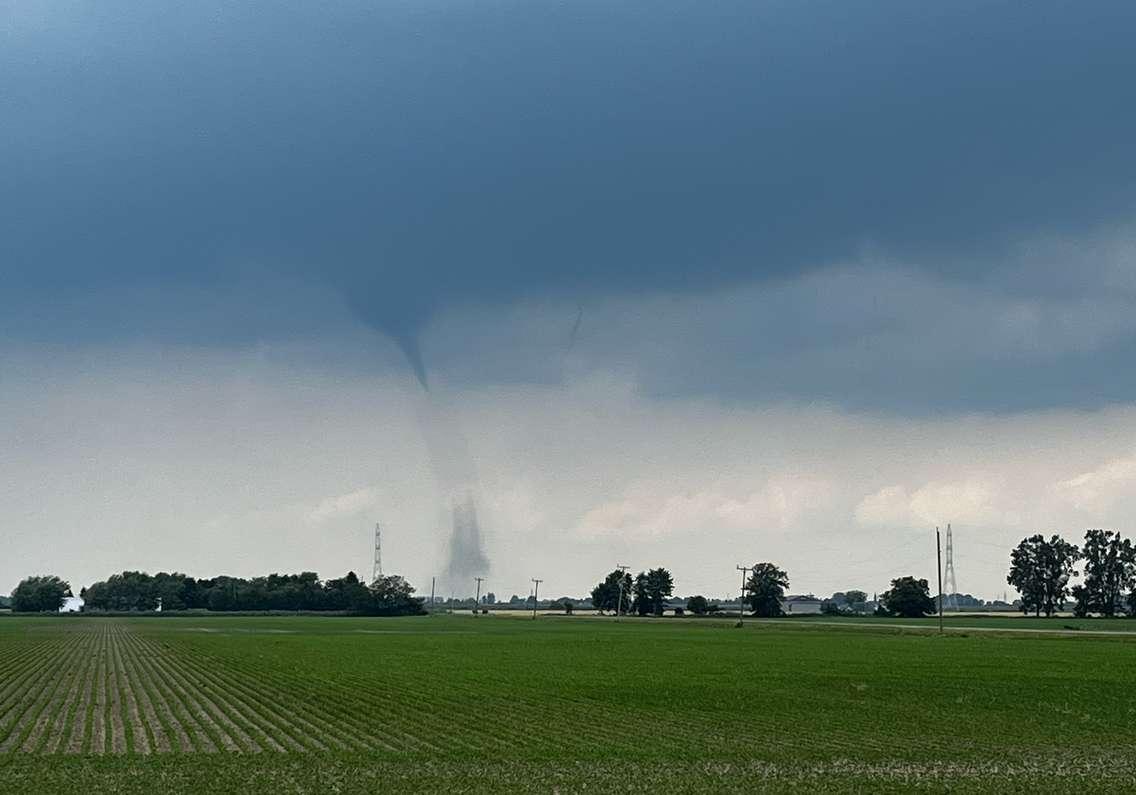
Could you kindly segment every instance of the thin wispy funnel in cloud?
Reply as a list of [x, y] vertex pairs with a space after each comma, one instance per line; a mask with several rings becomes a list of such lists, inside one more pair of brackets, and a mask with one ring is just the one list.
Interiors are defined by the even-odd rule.
[[419, 341], [420, 331], [430, 312], [429, 304], [420, 292], [401, 291], [383, 282], [382, 274], [376, 271], [342, 286], [347, 303], [361, 320], [389, 337], [404, 355], [423, 391], [415, 406], [419, 427], [426, 445], [430, 464], [439, 486], [450, 506], [452, 521], [447, 551], [446, 572], [453, 586], [459, 587], [490, 569], [477, 516], [477, 473], [467, 440], [451, 411], [431, 388]]
[[485, 552], [481, 529], [477, 517], [477, 473], [467, 440], [453, 414], [429, 385], [416, 341], [410, 348], [400, 344], [423, 388], [420, 400], [416, 402], [416, 413], [419, 427], [426, 445], [430, 464], [441, 490], [450, 504], [452, 517], [451, 532], [447, 548], [446, 573], [452, 585], [458, 587], [471, 581], [473, 577], [488, 572], [490, 564]]
[[578, 334], [581, 324], [583, 316], [583, 306], [582, 304], [577, 307], [577, 315], [570, 332], [567, 349], [570, 353], [575, 346]]
[[400, 334], [394, 337], [394, 341], [404, 355], [423, 389], [429, 392], [429, 384], [425, 367], [417, 337], [416, 335]]

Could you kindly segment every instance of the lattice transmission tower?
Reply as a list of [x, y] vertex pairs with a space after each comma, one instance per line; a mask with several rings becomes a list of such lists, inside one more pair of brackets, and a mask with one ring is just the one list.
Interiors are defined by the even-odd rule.
[[945, 607], [958, 611], [957, 595], [958, 591], [953, 556], [953, 542], [951, 525], [949, 523], [946, 530], [945, 549], [944, 586]]
[[374, 533], [374, 548], [373, 569], [371, 583], [373, 583], [382, 576], [381, 530], [381, 525], [376, 522]]

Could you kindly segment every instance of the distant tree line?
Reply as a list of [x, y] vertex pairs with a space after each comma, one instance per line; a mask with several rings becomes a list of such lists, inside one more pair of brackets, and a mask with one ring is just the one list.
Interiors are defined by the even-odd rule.
[[71, 585], [55, 575], [40, 575], [26, 578], [17, 585], [10, 597], [11, 607], [14, 612], [58, 612], [63, 606], [67, 598], [72, 596]]
[[416, 615], [424, 612], [421, 598], [413, 597], [414, 589], [404, 578], [397, 575], [384, 576], [367, 586], [352, 572], [341, 578], [321, 581], [316, 573], [276, 574], [248, 579], [225, 576], [201, 580], [179, 573], [160, 572], [154, 575], [136, 571], [125, 571], [93, 584], [80, 591], [85, 610], [104, 611], [154, 611], [160, 606], [163, 611], [199, 610], [224, 611], [338, 611], [366, 615]]
[[627, 572], [617, 569], [612, 572], [591, 591], [592, 607], [601, 613], [606, 611], [637, 614], [642, 616], [663, 614], [664, 604], [673, 594], [674, 582], [671, 573], [662, 566], [639, 573], [633, 580]]
[[[664, 603], [673, 592], [674, 582], [670, 572], [660, 567], [639, 573], [634, 579], [627, 572], [617, 569], [611, 572], [591, 590], [592, 607], [601, 612], [646, 615], [662, 615]], [[783, 605], [790, 582], [787, 573], [773, 562], [759, 562], [748, 568], [742, 598], [750, 613], [758, 617], [778, 617], [784, 615]], [[926, 580], [908, 576], [892, 580], [891, 589], [880, 595], [876, 614], [906, 617], [921, 617], [934, 612], [936, 608]], [[833, 598], [825, 601], [826, 612], [847, 613], [855, 606], [866, 603], [867, 594], [859, 589], [835, 593]], [[718, 614], [722, 612], [721, 606], [701, 595], [688, 597], [684, 611], [697, 616]], [[620, 592], [624, 601], [620, 605]]]
[[[321, 581], [316, 573], [274, 574], [249, 579], [223, 576], [200, 580], [180, 573], [123, 571], [80, 591], [87, 610], [106, 611], [201, 610], [222, 611], [337, 611], [368, 615], [411, 615], [424, 613], [423, 600], [414, 596], [414, 588], [398, 575], [385, 576], [368, 585], [351, 572], [341, 578]], [[1114, 530], [1089, 529], [1080, 548], [1055, 534], [1047, 538], [1039, 533], [1024, 539], [1011, 553], [1007, 582], [1019, 591], [1021, 610], [1051, 617], [1072, 597], [1076, 616], [1136, 614], [1136, 547]], [[591, 590], [591, 603], [596, 611], [645, 616], [661, 615], [675, 588], [672, 574], [661, 566], [632, 575], [622, 569], [613, 570]], [[780, 617], [789, 579], [786, 572], [771, 562], [760, 562], [748, 568], [742, 597], [753, 616]], [[926, 579], [905, 576], [891, 580], [891, 587], [876, 599], [876, 614], [912, 618], [933, 614], [937, 608]], [[72, 593], [69, 583], [54, 575], [39, 575], [22, 580], [6, 602], [14, 612], [57, 612]], [[851, 589], [823, 602], [822, 611], [832, 614], [850, 612], [868, 601], [866, 592]], [[721, 612], [721, 606], [698, 594], [687, 599], [685, 611], [695, 615], [711, 615]], [[570, 613], [575, 606], [572, 600], [560, 599], [553, 605]], [[532, 595], [526, 600], [514, 595], [507, 603], [531, 605]], [[1080, 585], [1070, 586], [1070, 579], [1078, 575], [1078, 563], [1084, 576]], [[482, 604], [493, 605], [497, 599], [491, 592], [482, 598]]]
[[[1074, 600], [1073, 614], [1081, 617], [1093, 614], [1110, 617], [1126, 612], [1136, 616], [1136, 550], [1130, 540], [1111, 530], [1091, 529], [1086, 531], [1083, 545], [1079, 548], [1055, 534], [1048, 539], [1039, 533], [1026, 538], [1012, 551], [1007, 582], [1020, 592], [1022, 611], [1051, 616], [1060, 609], [1071, 594]], [[1082, 565], [1083, 583], [1069, 587], [1070, 578], [1078, 575], [1077, 564]]]

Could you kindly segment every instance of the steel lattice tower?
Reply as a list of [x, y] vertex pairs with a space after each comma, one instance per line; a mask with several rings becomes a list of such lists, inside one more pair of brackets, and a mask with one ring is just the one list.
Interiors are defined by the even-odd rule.
[[373, 571], [371, 581], [372, 584], [382, 576], [381, 536], [381, 525], [376, 523], [375, 527], [374, 542], [374, 548]]
[[953, 543], [951, 526], [949, 523], [946, 530], [945, 551], [945, 559], [944, 576], [945, 606], [958, 611], [957, 596], [958, 591], [953, 558]]

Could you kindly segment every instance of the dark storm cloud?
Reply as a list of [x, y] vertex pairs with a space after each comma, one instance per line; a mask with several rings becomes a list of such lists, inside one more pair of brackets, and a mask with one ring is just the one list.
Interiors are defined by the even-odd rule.
[[[963, 280], [984, 279], [1009, 242], [1033, 233], [1070, 234], [1129, 217], [1136, 202], [1136, 105], [1128, 100], [1135, 63], [1136, 7], [1129, 3], [755, 3], [347, 3], [318, 8], [308, 3], [112, 3], [10, 13], [0, 50], [3, 300], [5, 333], [21, 338], [74, 340], [156, 334], [196, 342], [240, 342], [311, 321], [292, 311], [235, 313], [222, 323], [169, 322], [180, 292], [223, 294], [247, 264], [340, 293], [360, 317], [413, 351], [422, 323], [441, 308], [463, 303], [504, 304], [519, 298], [691, 290], [790, 277], [870, 245]], [[73, 296], [158, 289], [164, 307], [124, 324]], [[1025, 293], [1047, 289], [1027, 278], [1012, 285]]]

